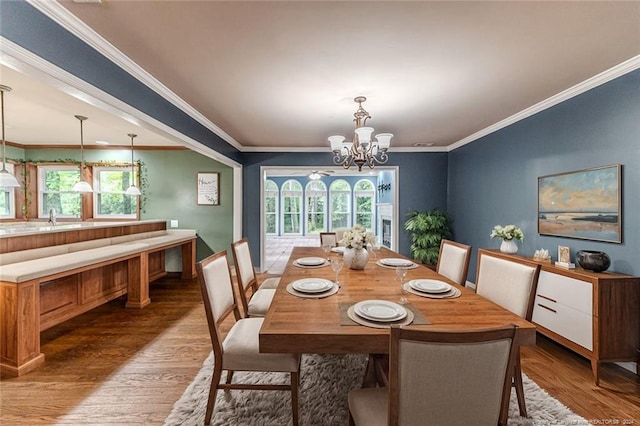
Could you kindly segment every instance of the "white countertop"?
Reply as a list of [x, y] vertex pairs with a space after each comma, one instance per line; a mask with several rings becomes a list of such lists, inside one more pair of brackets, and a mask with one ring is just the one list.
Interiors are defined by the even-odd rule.
[[32, 235], [36, 233], [46, 233], [61, 232], [83, 228], [96, 228], [144, 224], [162, 222], [167, 222], [163, 220], [146, 220], [144, 221], [103, 222], [92, 221], [88, 222], [59, 222], [54, 226], [47, 222], [40, 221], [20, 222], [11, 222], [0, 224], [0, 238], [5, 237], [9, 237], [25, 235]]

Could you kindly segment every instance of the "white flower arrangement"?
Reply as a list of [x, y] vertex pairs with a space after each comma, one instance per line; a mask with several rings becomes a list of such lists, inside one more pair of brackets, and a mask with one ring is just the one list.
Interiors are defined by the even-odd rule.
[[344, 232], [342, 242], [347, 248], [351, 248], [360, 249], [364, 248], [368, 244], [375, 244], [375, 236], [373, 232], [367, 230], [361, 225], [357, 224], [351, 229]]
[[500, 238], [504, 240], [511, 240], [516, 239], [514, 240], [524, 241], [524, 236], [522, 230], [514, 225], [508, 225], [504, 227], [500, 226], [501, 225], [496, 225], [493, 229], [490, 235], [491, 238]]

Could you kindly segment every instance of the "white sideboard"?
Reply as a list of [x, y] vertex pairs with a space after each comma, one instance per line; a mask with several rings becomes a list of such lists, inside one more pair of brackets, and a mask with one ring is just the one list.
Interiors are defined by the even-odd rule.
[[[596, 273], [579, 268], [567, 269], [540, 262], [540, 272], [535, 295], [531, 321], [536, 325], [538, 332], [567, 347], [590, 360], [596, 384], [599, 384], [599, 367], [601, 363], [630, 361], [638, 363], [640, 344], [640, 278], [611, 272]], [[499, 256], [523, 263], [531, 263], [533, 259], [515, 255], [507, 255], [500, 253]]]

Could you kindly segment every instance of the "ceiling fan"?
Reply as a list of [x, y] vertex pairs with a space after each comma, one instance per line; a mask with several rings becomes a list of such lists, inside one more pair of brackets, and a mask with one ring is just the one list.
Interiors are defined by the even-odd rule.
[[313, 180], [317, 180], [323, 178], [321, 177], [326, 177], [331, 175], [335, 171], [327, 170], [312, 170], [307, 176], [311, 179]]

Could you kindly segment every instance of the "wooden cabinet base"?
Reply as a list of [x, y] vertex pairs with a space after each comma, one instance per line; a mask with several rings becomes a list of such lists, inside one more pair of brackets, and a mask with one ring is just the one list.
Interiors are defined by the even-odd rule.
[[21, 376], [37, 368], [44, 363], [45, 359], [45, 355], [41, 353], [30, 360], [24, 363], [19, 366], [15, 366], [6, 364], [4, 362], [0, 362], [0, 376], [4, 378], [5, 377], [16, 377]]

